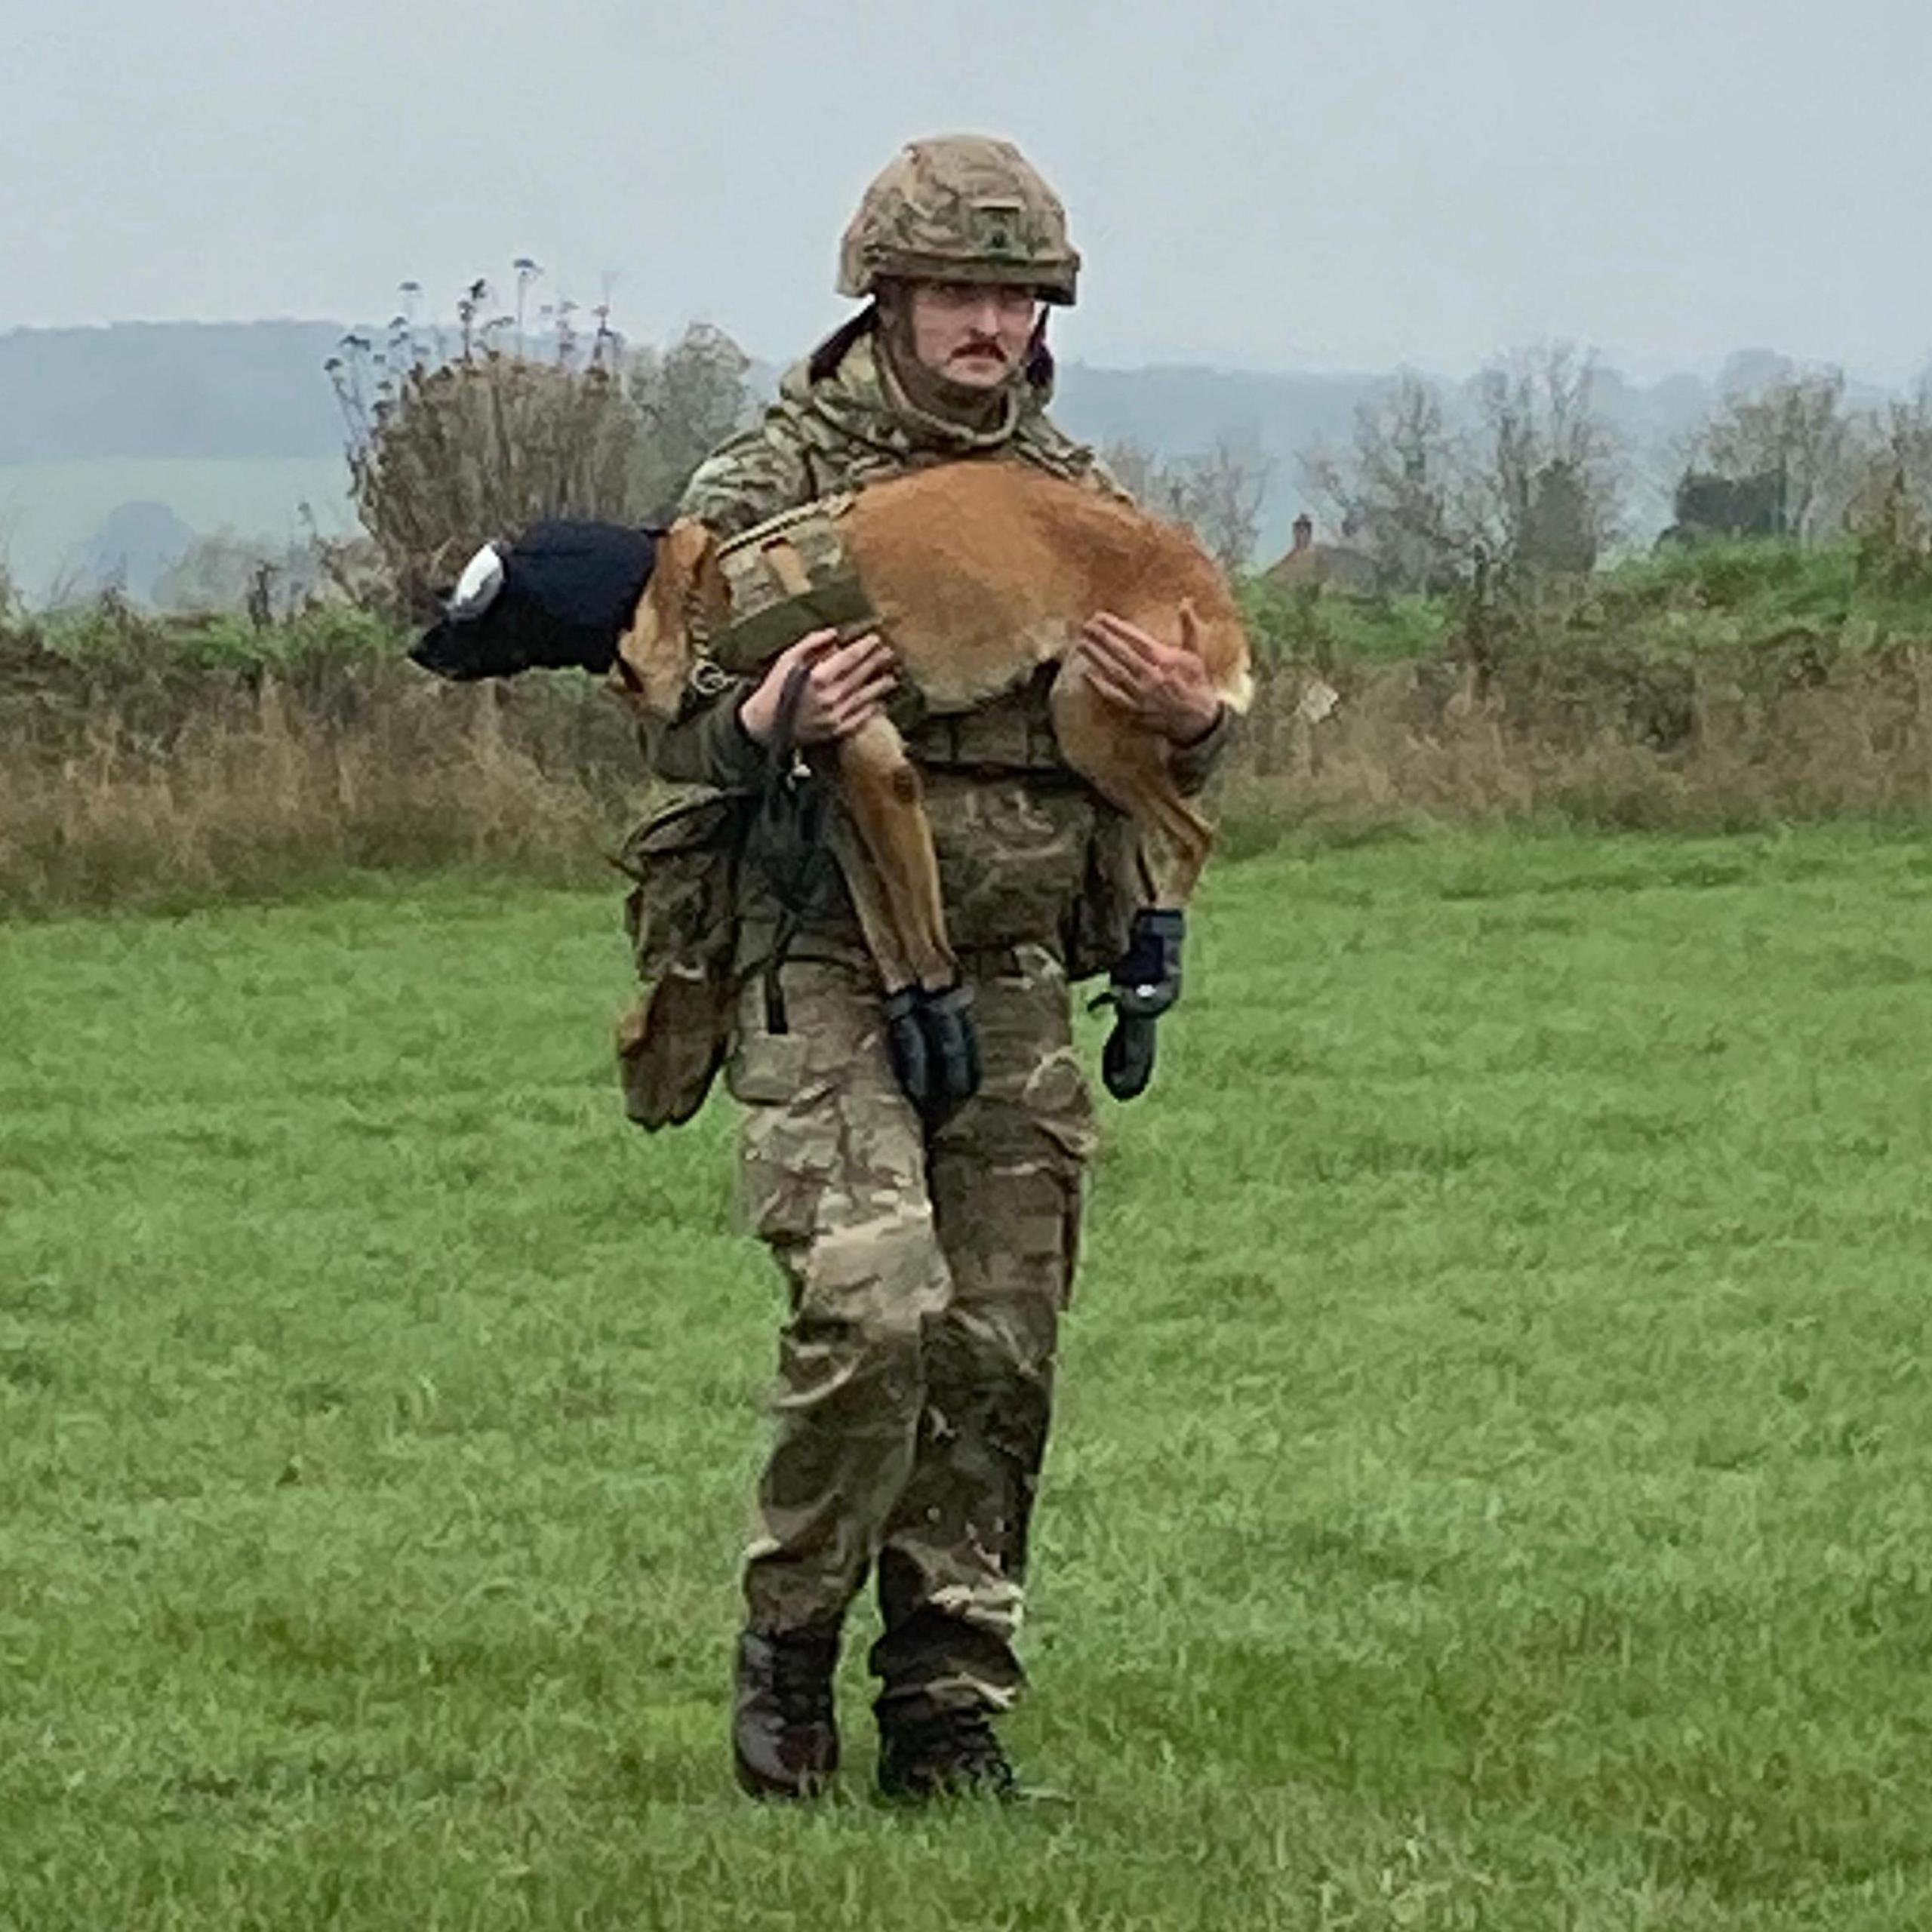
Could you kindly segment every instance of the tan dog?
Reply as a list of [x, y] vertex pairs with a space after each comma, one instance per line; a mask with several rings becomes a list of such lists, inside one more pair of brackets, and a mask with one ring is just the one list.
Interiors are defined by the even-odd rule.
[[[1101, 696], [1086, 678], [1075, 647], [1085, 621], [1105, 611], [1196, 653], [1223, 703], [1244, 709], [1251, 692], [1247, 637], [1225, 576], [1189, 535], [1123, 501], [1011, 461], [964, 461], [939, 466], [866, 488], [838, 514], [835, 526], [881, 634], [932, 712], [966, 712], [1024, 683], [1042, 663], [1060, 663], [1050, 706], [1058, 748], [1066, 764], [1136, 823], [1151, 860], [1160, 853], [1157, 903], [1184, 906], [1211, 848], [1212, 829], [1175, 785], [1168, 744]], [[955, 983], [958, 970], [946, 931], [937, 864], [918, 773], [894, 725], [882, 716], [827, 750], [838, 790], [869, 866], [845, 866], [860, 919], [888, 993], [913, 984], [933, 992]], [[635, 702], [663, 718], [678, 711], [694, 663], [694, 622], [715, 637], [731, 619], [731, 592], [712, 533], [688, 519], [660, 541], [651, 581], [619, 649]], [[794, 554], [771, 559], [789, 589], [808, 592], [811, 583]], [[801, 620], [795, 637], [823, 621]]]

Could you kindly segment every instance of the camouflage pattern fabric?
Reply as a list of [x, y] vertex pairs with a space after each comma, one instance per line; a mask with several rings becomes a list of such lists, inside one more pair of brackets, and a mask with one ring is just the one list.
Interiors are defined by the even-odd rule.
[[789, 1033], [764, 1034], [756, 989], [749, 989], [728, 1079], [743, 1106], [741, 1207], [748, 1226], [771, 1245], [789, 1287], [791, 1317], [781, 1343], [775, 1443], [759, 1488], [761, 1533], [747, 1555], [746, 1592], [752, 1627], [769, 1631], [835, 1625], [875, 1562], [885, 1629], [871, 1659], [888, 1701], [1006, 1706], [1023, 1681], [1012, 1642], [1020, 1623], [1028, 1531], [1050, 1417], [1057, 1322], [1074, 1272], [1082, 1169], [1094, 1144], [1091, 1098], [1072, 1044], [1065, 971], [1046, 946], [1021, 945], [971, 957], [985, 1081], [974, 1100], [930, 1134], [898, 1087], [886, 1055], [875, 983], [862, 968], [804, 961], [788, 971]]
[[779, 399], [758, 424], [726, 442], [694, 473], [679, 506], [679, 514], [697, 518], [721, 537], [730, 537], [804, 504], [936, 463], [971, 456], [997, 456], [1027, 462], [1066, 479], [1112, 488], [1091, 450], [1064, 435], [1044, 414], [1051, 395], [1043, 386], [1023, 380], [1006, 391], [1003, 411], [989, 428], [972, 429], [910, 408], [869, 331], [853, 339], [829, 373], [817, 374], [823, 352], [795, 366], [782, 380]]
[[[927, 768], [923, 804], [933, 826], [950, 936], [960, 952], [1029, 940], [1051, 946], [1074, 980], [1105, 973], [1124, 949], [1138, 884], [1131, 829], [1080, 786], [1063, 778], [995, 769]], [[841, 877], [835, 870], [829, 872], [798, 946], [805, 952], [857, 961], [865, 957], [862, 936]], [[768, 957], [778, 921], [777, 909], [754, 880], [746, 886], [737, 931], [737, 968], [752, 974]]]
[[[783, 973], [789, 1029], [770, 1035], [755, 969], [768, 955], [775, 913], [753, 848], [739, 871], [737, 968], [746, 977], [726, 1078], [745, 1110], [740, 1164], [745, 1222], [773, 1251], [790, 1295], [775, 1399], [776, 1441], [759, 1489], [760, 1526], [744, 1574], [750, 1625], [764, 1633], [835, 1624], [873, 1567], [886, 1629], [872, 1657], [887, 1700], [906, 1704], [1008, 1703], [1023, 1681], [1014, 1651], [1031, 1510], [1048, 1426], [1057, 1321], [1073, 1272], [1084, 1167], [1094, 1144], [1091, 1098], [1071, 1044], [1069, 978], [1104, 971], [1121, 951], [1137, 895], [1132, 827], [1071, 777], [1054, 753], [1042, 680], [964, 718], [909, 722], [908, 746], [924, 768], [949, 929], [974, 990], [985, 1080], [980, 1094], [937, 1130], [925, 1128], [897, 1084], [884, 1049], [876, 975], [835, 871], [804, 921]], [[873, 334], [850, 326], [791, 373], [761, 424], [726, 444], [696, 472], [680, 508], [728, 538], [798, 506], [928, 463], [964, 459], [1024, 461], [1100, 489], [1112, 488], [1088, 453], [1047, 420], [1044, 385], [1017, 384], [993, 428], [967, 429], [909, 407]], [[748, 683], [705, 665], [678, 718], [647, 734], [651, 758], [664, 777], [723, 787], [756, 783], [764, 758], [737, 722]], [[1204, 777], [1220, 734], [1180, 762], [1184, 781]]]

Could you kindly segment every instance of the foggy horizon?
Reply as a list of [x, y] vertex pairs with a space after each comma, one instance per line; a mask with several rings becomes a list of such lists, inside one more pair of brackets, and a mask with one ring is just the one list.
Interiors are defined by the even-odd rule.
[[[1739, 343], [1699, 362], [1621, 358], [1584, 337], [1554, 335], [1503, 342], [1466, 365], [1451, 366], [1438, 359], [1413, 358], [1382, 366], [1308, 360], [1269, 361], [1183, 352], [1112, 361], [1067, 350], [1056, 340], [1055, 353], [1061, 362], [1114, 375], [1173, 371], [1214, 376], [1377, 380], [1408, 373], [1453, 386], [1471, 381], [1488, 365], [1516, 351], [1563, 344], [1593, 354], [1601, 372], [1639, 389], [1683, 377], [1714, 386], [1730, 365], [1764, 357], [1776, 357], [1797, 368], [1838, 368], [1854, 391], [1900, 391], [1932, 380], [1932, 352], [1895, 374], [1880, 374], [1831, 355], [1799, 356], [1777, 342]], [[365, 313], [148, 315], [118, 316], [88, 321], [0, 324], [0, 337], [120, 329], [272, 326], [381, 328], [373, 311]], [[650, 333], [629, 327], [619, 298], [614, 304], [612, 327], [631, 344], [660, 346], [672, 340], [691, 323], [715, 325], [725, 331], [758, 365], [778, 373], [802, 358], [817, 340], [795, 345], [789, 352], [768, 352], [724, 317], [708, 315], [681, 318]], [[454, 330], [453, 316], [426, 312], [419, 325]]]
[[850, 312], [830, 291], [836, 239], [863, 184], [909, 137], [960, 127], [1014, 138], [1063, 194], [1086, 266], [1079, 307], [1054, 319], [1057, 352], [1087, 365], [1343, 374], [1404, 366], [1459, 378], [1512, 346], [1558, 339], [1589, 346], [1632, 383], [1718, 371], [1731, 354], [1763, 348], [1891, 387], [1915, 380], [1932, 353], [1932, 263], [1918, 241], [1932, 133], [1915, 94], [1932, 49], [1932, 14], [1898, 0], [1849, 0], [1826, 20], [1791, 0], [1687, 9], [1636, 0], [1610, 22], [1589, 8], [1478, 0], [1450, 20], [1414, 0], [1298, 17], [1247, 0], [1128, 17], [1077, 0], [1037, 7], [1026, 32], [971, 39], [902, 0], [830, 8], [745, 0], [706, 14], [576, 0], [541, 26], [500, 0], [465, 9], [459, 32], [357, 1], [278, 22], [269, 39], [235, 0], [183, 0], [163, 16], [123, 0], [89, 1], [26, 27], [0, 90], [14, 191], [0, 208], [0, 329], [298, 318], [380, 325], [412, 278], [432, 320], [478, 272], [503, 288], [519, 254], [544, 265], [540, 297], [594, 303], [608, 277], [616, 325], [634, 340], [660, 340], [693, 319], [717, 322], [762, 361], [786, 365]]

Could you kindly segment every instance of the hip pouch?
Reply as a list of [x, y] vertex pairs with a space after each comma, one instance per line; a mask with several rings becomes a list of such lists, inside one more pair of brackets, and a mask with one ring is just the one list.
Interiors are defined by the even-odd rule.
[[752, 794], [706, 789], [685, 791], [639, 824], [626, 838], [617, 863], [634, 883], [625, 903], [625, 921], [643, 993], [617, 1025], [617, 1054], [627, 1117], [648, 1131], [682, 1124], [699, 1111], [724, 1057], [735, 1002], [732, 971], [737, 944], [737, 872], [756, 798]]

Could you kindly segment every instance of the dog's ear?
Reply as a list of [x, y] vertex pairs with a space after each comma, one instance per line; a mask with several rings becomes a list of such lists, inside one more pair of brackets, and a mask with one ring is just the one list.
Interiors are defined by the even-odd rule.
[[696, 659], [689, 620], [694, 609], [712, 620], [725, 603], [724, 578], [716, 558], [715, 539], [705, 525], [688, 518], [677, 522], [658, 540], [651, 577], [619, 646], [618, 678], [648, 715], [667, 719], [677, 715]]

